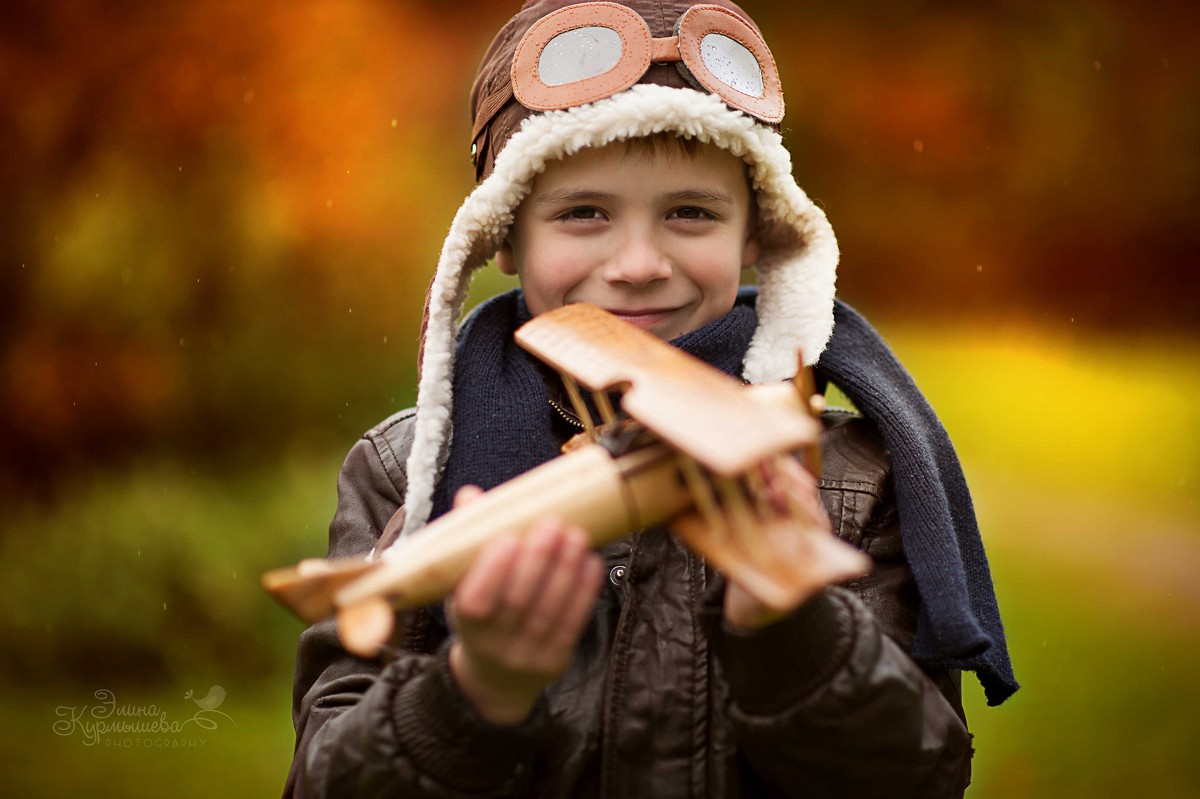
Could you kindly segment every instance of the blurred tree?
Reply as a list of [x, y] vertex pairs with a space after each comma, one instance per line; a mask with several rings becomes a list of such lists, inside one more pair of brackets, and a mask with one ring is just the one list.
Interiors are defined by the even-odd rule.
[[[211, 462], [272, 457], [291, 439], [350, 436], [412, 397], [414, 340], [425, 285], [452, 213], [469, 190], [467, 92], [478, 57], [517, 1], [444, 4], [422, 0], [114, 2], [16, 0], [0, 18], [0, 231], [6, 246], [0, 277], [0, 493], [52, 486], [59, 474], [160, 451]], [[926, 1], [774, 4], [748, 2], [780, 61], [790, 108], [784, 129], [802, 185], [828, 210], [843, 248], [842, 295], [878, 316], [1038, 320], [1108, 329], [1175, 329], [1197, 334], [1200, 192], [1200, 17], [1189, 3], [1068, 2], [1042, 7], [1002, 0], [971, 4]]]
[[1200, 151], [1188, 143], [1200, 140], [1200, 63], [1197, 53], [1200, 19], [1192, 4], [1062, 3], [1039, 6], [1019, 3], [861, 2], [848, 4], [771, 6], [772, 22], [784, 30], [788, 47], [776, 46], [789, 96], [788, 135], [803, 184], [825, 204], [843, 246], [842, 293], [892, 316], [974, 315], [1081, 323], [1094, 328], [1197, 330], [1200, 295], [1190, 265], [1200, 253]]
[[125, 459], [133, 452], [182, 450], [189, 457], [267, 456], [307, 429], [350, 436], [408, 396], [416, 325], [430, 264], [455, 203], [470, 189], [468, 167], [445, 176], [437, 165], [461, 162], [469, 126], [464, 110], [471, 65], [432, 71], [452, 52], [481, 47], [473, 31], [436, 30], [445, 17], [401, 4], [369, 3], [105, 3], [82, 0], [59, 5], [16, 3], [0, 28], [2, 96], [5, 193], [0, 233], [10, 245], [3, 274], [0, 352], [5, 367], [0, 399], [3, 483], [44, 486], [75, 466]]

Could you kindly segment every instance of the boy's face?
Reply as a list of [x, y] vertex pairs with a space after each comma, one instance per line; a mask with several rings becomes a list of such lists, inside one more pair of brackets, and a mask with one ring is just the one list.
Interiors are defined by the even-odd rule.
[[712, 145], [698, 144], [693, 155], [676, 148], [629, 147], [622, 143], [585, 151], [548, 165], [516, 212], [513, 228], [497, 259], [502, 272], [519, 275], [528, 306], [534, 315], [574, 302], [590, 302], [666, 340], [698, 328], [728, 312], [734, 304], [741, 270], [756, 262], [760, 249], [753, 234], [750, 193], [742, 160]]

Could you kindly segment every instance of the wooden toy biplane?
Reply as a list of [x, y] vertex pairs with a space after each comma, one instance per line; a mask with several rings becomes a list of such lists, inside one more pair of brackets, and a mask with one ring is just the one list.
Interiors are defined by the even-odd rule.
[[[810, 474], [819, 474], [819, 395], [814, 395], [807, 371], [801, 366], [794, 381], [749, 387], [593, 305], [575, 304], [540, 315], [516, 331], [518, 344], [558, 371], [585, 432], [568, 443], [562, 455], [454, 509], [381, 553], [332, 561], [313, 559], [263, 575], [264, 588], [309, 624], [336, 614], [340, 639], [347, 650], [365, 657], [376, 656], [391, 634], [395, 609], [433, 603], [450, 593], [484, 546], [502, 534], [524, 534], [538, 519], [550, 514], [586, 529], [597, 546], [635, 531], [663, 524], [723, 574], [769, 607], [786, 610], [823, 585], [866, 573], [870, 558], [831, 535], [824, 513], [789, 490], [771, 490], [802, 456]], [[600, 422], [596, 423], [580, 387], [590, 391]]]

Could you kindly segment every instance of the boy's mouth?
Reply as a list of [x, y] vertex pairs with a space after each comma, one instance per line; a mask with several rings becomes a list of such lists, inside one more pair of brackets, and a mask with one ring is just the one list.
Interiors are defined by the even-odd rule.
[[626, 310], [606, 309], [611, 313], [624, 321], [643, 329], [650, 329], [666, 320], [677, 309], [671, 308], [655, 308], [657, 309]]

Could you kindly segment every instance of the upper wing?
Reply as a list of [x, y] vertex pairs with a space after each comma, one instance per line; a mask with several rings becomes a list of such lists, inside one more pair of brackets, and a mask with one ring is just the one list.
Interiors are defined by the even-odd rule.
[[742, 473], [769, 456], [814, 443], [819, 439], [820, 426], [810, 415], [774, 401], [760, 401], [738, 381], [686, 353], [596, 307], [585, 304], [571, 304], [537, 316], [516, 331], [516, 341], [529, 352], [592, 391], [623, 388], [622, 409], [671, 446], [687, 454], [713, 472], [730, 476]]

